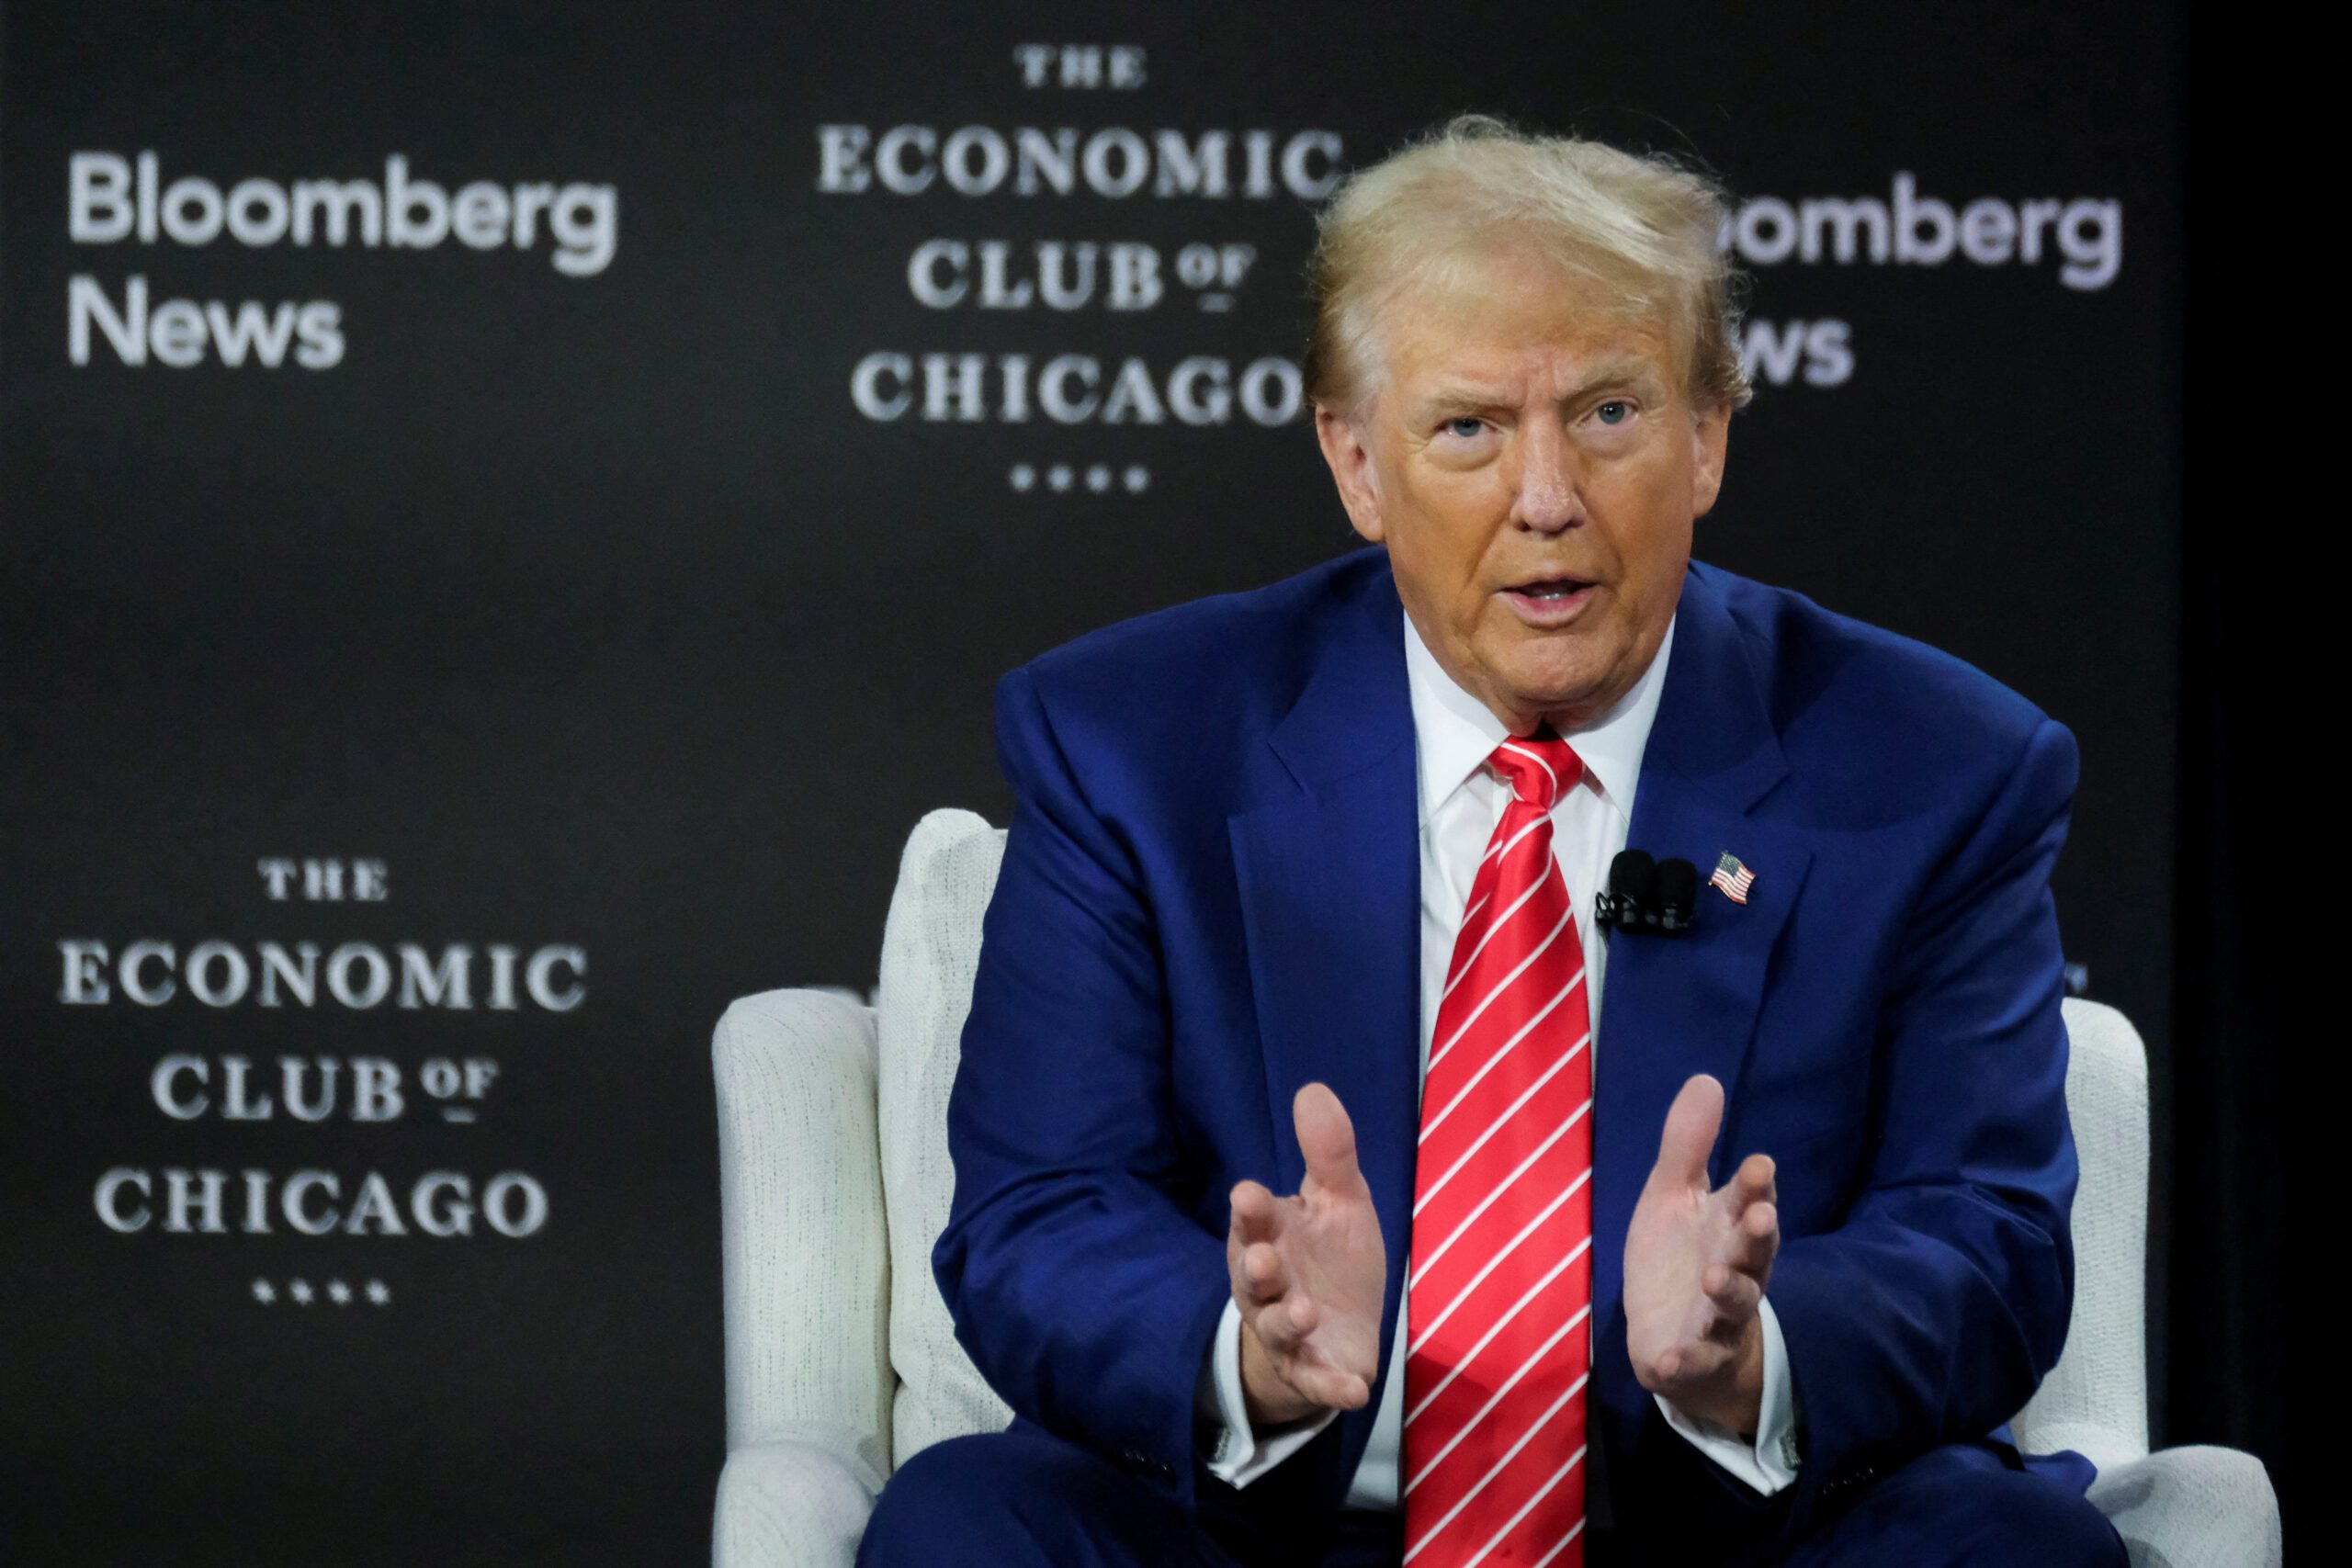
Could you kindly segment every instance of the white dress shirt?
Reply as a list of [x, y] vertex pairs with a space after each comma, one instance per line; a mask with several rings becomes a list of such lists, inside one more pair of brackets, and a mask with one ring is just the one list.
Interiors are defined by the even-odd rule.
[[[1472, 882], [1510, 792], [1484, 764], [1508, 730], [1482, 702], [1454, 682], [1425, 646], [1408, 615], [1404, 634], [1417, 751], [1420, 864], [1420, 1066], [1424, 1084], [1439, 1002]], [[1644, 750], [1656, 715], [1673, 640], [1671, 623], [1657, 656], [1633, 689], [1595, 723], [1565, 736], [1585, 765], [1581, 783], [1562, 794], [1552, 812], [1554, 849], [1564, 874], [1587, 964], [1586, 983], [1596, 1075], [1608, 934], [1591, 918], [1610, 864], [1626, 843]], [[1769, 1299], [1759, 1306], [1766, 1359], [1758, 1427], [1752, 1442], [1720, 1426], [1694, 1421], [1660, 1396], [1658, 1405], [1670, 1426], [1715, 1463], [1762, 1495], [1791, 1484], [1796, 1471], [1795, 1405], [1783, 1338]], [[1249, 1423], [1240, 1372], [1239, 1306], [1228, 1299], [1198, 1389], [1198, 1404], [1216, 1436], [1209, 1470], [1237, 1488], [1250, 1483], [1309, 1441], [1338, 1412], [1331, 1411], [1257, 1435]], [[1344, 1503], [1349, 1506], [1398, 1510], [1407, 1303], [1400, 1302], [1382, 1402]]]

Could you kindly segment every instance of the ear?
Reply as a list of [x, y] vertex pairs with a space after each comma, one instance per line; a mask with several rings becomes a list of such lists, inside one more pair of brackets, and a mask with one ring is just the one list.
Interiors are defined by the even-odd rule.
[[1694, 466], [1694, 517], [1707, 514], [1717, 500], [1723, 481], [1726, 456], [1728, 426], [1732, 411], [1728, 404], [1717, 404], [1697, 414], [1693, 420]]
[[1355, 532], [1369, 542], [1381, 543], [1385, 534], [1369, 452], [1361, 423], [1318, 402], [1315, 411], [1317, 440]]

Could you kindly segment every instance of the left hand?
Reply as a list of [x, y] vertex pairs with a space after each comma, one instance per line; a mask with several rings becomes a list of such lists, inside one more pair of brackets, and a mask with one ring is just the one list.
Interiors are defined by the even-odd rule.
[[1764, 1359], [1759, 1310], [1780, 1240], [1773, 1162], [1762, 1154], [1750, 1155], [1724, 1187], [1710, 1191], [1706, 1170], [1722, 1121], [1725, 1091], [1714, 1078], [1701, 1074], [1686, 1082], [1668, 1112], [1658, 1156], [1632, 1217], [1624, 1247], [1623, 1293], [1629, 1354], [1638, 1382], [1688, 1416], [1752, 1436], [1759, 1416]]

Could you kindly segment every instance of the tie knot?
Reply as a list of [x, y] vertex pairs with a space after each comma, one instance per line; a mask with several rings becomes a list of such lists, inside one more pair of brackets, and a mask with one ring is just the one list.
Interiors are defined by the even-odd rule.
[[1580, 760], [1568, 744], [1546, 727], [1526, 739], [1508, 738], [1490, 754], [1489, 764], [1511, 787], [1517, 799], [1551, 811], [1562, 792], [1577, 783], [1583, 771]]

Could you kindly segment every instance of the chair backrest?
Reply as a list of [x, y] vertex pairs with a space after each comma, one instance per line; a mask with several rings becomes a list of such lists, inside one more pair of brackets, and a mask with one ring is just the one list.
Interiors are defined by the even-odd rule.
[[[1001, 860], [1004, 834], [970, 811], [941, 810], [926, 815], [909, 840], [885, 931], [878, 1002], [878, 1112], [891, 1266], [890, 1359], [899, 1384], [894, 1404], [893, 1464], [947, 1437], [1003, 1427], [1012, 1416], [958, 1345], [930, 1267], [930, 1251], [949, 1213], [954, 1177], [945, 1145], [945, 1114], [978, 961], [983, 917]], [[2143, 1299], [2147, 1160], [2147, 1073], [2143, 1044], [2128, 1021], [2112, 1008], [2070, 998], [2062, 1009], [2072, 1044], [2066, 1090], [2082, 1168], [2073, 1222], [2077, 1281], [2068, 1343], [2063, 1359], [2012, 1426], [2020, 1445], [2034, 1452], [2074, 1447], [2102, 1465], [2146, 1453]]]
[[1002, 1428], [1012, 1419], [1009, 1406], [989, 1388], [956, 1339], [931, 1267], [931, 1250], [949, 1217], [954, 1178], [946, 1143], [946, 1111], [977, 968], [982, 920], [1001, 864], [1004, 833], [969, 811], [944, 809], [927, 813], [909, 838], [886, 924], [877, 993], [877, 1108], [890, 1269], [889, 1356], [899, 1383], [892, 1410], [893, 1466], [946, 1437]]
[[2037, 1453], [2074, 1448], [2102, 1468], [2148, 1453], [2144, 1336], [2149, 1104], [2147, 1063], [2143, 1041], [2128, 1019], [2111, 1006], [2071, 998], [2061, 1006], [2070, 1044], [2066, 1093], [2081, 1174], [2072, 1215], [2076, 1282], [2068, 1338], [2063, 1357], [2012, 1426], [2020, 1447]]

